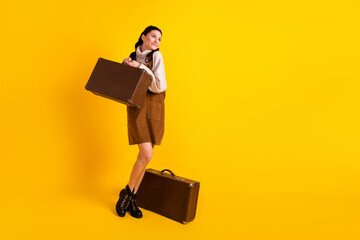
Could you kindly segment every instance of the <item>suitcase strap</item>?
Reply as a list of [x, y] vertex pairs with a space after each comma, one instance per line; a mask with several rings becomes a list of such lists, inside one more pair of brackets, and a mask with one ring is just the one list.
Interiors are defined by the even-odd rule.
[[171, 173], [172, 177], [176, 178], [174, 177], [176, 177], [174, 173], [170, 170], [169, 169], [165, 169], [160, 172], [163, 173], [165, 171], [167, 171]]

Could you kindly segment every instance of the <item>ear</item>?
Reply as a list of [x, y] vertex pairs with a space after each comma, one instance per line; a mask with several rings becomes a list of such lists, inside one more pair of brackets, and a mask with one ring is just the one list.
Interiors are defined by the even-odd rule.
[[144, 42], [145, 35], [143, 34], [142, 33], [141, 38]]

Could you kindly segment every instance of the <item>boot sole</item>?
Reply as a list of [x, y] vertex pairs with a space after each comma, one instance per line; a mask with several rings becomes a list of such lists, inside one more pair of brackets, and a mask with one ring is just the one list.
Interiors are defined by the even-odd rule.
[[127, 209], [126, 211], [133, 217], [136, 218], [141, 218], [144, 216], [142, 215], [140, 216], [132, 215], [130, 210]]

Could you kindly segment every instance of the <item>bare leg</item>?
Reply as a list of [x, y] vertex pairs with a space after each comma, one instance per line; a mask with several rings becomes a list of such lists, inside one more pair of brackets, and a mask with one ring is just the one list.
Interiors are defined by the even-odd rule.
[[[138, 179], [136, 185], [135, 183], [135, 188], [134, 193], [137, 193], [137, 191], [141, 183], [145, 173], [146, 168], [144, 168], [139, 178]], [[154, 148], [154, 145], [152, 145], [152, 148]]]
[[145, 169], [144, 168], [139, 178], [138, 177], [138, 181], [136, 183], [134, 193], [137, 193], [137, 191], [139, 187], [145, 173]]
[[150, 160], [151, 160], [153, 151], [152, 150], [153, 145], [149, 142], [144, 143], [138, 144], [139, 148], [139, 153], [137, 157], [137, 160], [134, 165], [130, 176], [129, 182], [129, 186], [131, 190], [135, 187], [134, 193], [136, 193], [137, 189], [140, 184], [138, 181], [139, 179], [141, 183], [141, 181], [143, 176], [145, 172], [145, 169]]

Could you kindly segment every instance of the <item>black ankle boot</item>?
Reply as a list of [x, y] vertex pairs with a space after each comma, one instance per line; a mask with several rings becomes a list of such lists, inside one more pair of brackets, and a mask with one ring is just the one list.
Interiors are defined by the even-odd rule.
[[135, 217], [136, 218], [140, 218], [142, 217], [142, 213], [141, 210], [137, 207], [136, 202], [136, 194], [133, 194], [129, 204], [126, 210], [130, 212], [131, 216]]
[[119, 199], [117, 202], [116, 206], [116, 210], [117, 214], [121, 217], [123, 217], [125, 216], [127, 207], [128, 207], [133, 196], [133, 190], [132, 192], [127, 184], [126, 187], [123, 189], [121, 191], [119, 195]]

